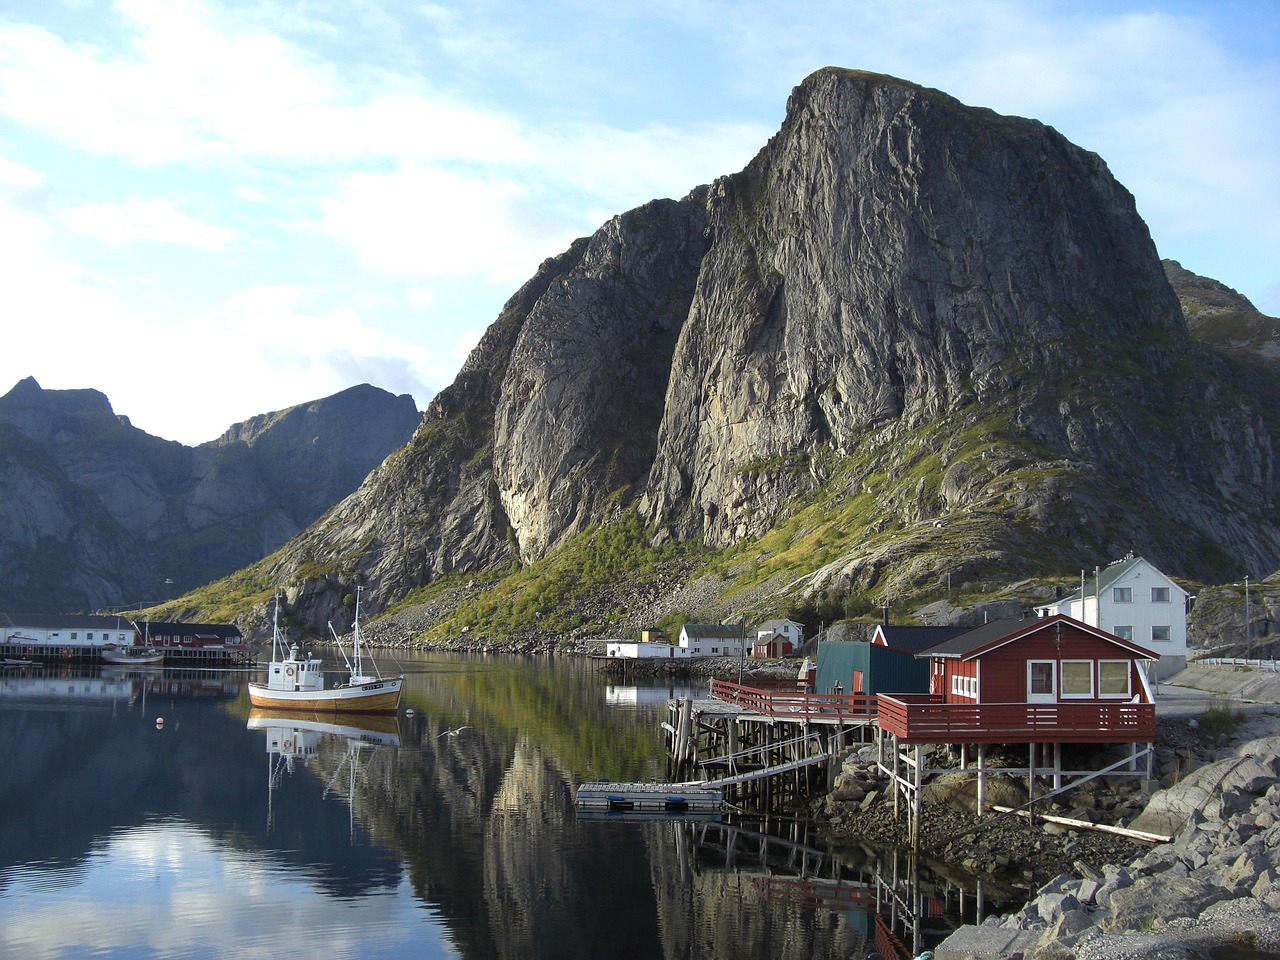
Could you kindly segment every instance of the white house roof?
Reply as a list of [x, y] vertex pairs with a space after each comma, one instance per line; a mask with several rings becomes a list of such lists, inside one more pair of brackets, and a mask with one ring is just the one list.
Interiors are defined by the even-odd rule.
[[1172, 588], [1185, 596], [1186, 592], [1147, 560], [1140, 556], [1131, 555], [1123, 559], [1110, 563], [1093, 577], [1087, 577], [1083, 585], [1083, 589], [1077, 589], [1072, 593], [1044, 606], [1052, 606], [1081, 600], [1082, 596], [1087, 599], [1096, 596], [1134, 571], [1144, 567], [1158, 576]]

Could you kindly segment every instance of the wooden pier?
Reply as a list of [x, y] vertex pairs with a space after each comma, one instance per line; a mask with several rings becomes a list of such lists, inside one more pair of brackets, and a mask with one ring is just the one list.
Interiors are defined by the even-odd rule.
[[725, 788], [731, 802], [769, 810], [774, 804], [799, 801], [827, 781], [826, 762], [848, 743], [865, 739], [874, 724], [875, 698], [858, 695], [823, 695], [797, 691], [793, 681], [770, 686], [745, 686], [721, 680], [711, 682], [709, 699], [682, 698], [668, 702], [669, 719], [661, 725], [666, 730], [674, 777], [700, 775], [707, 786]]

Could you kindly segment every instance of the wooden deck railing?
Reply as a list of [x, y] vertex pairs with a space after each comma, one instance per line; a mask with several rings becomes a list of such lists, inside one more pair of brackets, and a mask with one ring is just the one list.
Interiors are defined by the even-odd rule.
[[783, 686], [748, 686], [717, 679], [711, 681], [710, 693], [712, 697], [764, 715], [784, 719], [842, 723], [868, 723], [876, 716], [876, 696], [860, 694], [836, 695], [808, 693]]
[[1125, 702], [1097, 702], [1029, 704], [986, 704], [948, 703], [940, 696], [921, 694], [871, 695], [855, 694], [836, 695], [808, 693], [782, 685], [750, 686], [717, 679], [711, 681], [710, 696], [766, 716], [789, 720], [837, 723], [877, 723], [886, 733], [895, 734], [903, 743], [972, 743], [1073, 742], [1088, 743], [1155, 742], [1155, 710], [1152, 704]]
[[1092, 743], [1155, 742], [1155, 710], [1152, 704], [1125, 702], [1098, 702], [1030, 704], [983, 704], [945, 703], [942, 697], [922, 694], [879, 695], [876, 721], [885, 732], [896, 735], [904, 743], [955, 743], [1088, 742]]

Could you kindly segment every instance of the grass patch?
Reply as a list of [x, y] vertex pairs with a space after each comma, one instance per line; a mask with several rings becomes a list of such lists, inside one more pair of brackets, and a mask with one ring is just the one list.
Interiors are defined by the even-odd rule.
[[1198, 719], [1198, 727], [1203, 737], [1211, 739], [1232, 735], [1245, 720], [1245, 712], [1232, 706], [1231, 700], [1224, 696], [1216, 696]]

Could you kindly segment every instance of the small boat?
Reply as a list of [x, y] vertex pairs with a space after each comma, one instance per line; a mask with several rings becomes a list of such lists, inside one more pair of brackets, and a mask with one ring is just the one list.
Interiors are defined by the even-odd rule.
[[135, 645], [118, 646], [114, 645], [108, 645], [101, 650], [101, 658], [107, 664], [139, 666], [146, 665], [162, 665], [164, 660], [164, 652], [149, 646]]
[[303, 710], [330, 713], [394, 713], [397, 709], [404, 677], [382, 678], [374, 664], [374, 675], [365, 675], [363, 647], [360, 631], [360, 589], [358, 587], [350, 657], [345, 651], [331, 624], [330, 629], [346, 662], [349, 674], [347, 681], [326, 688], [321, 661], [308, 652], [304, 658], [296, 643], [290, 643], [279, 629], [279, 599], [277, 595], [273, 624], [272, 655], [266, 683], [252, 681], [248, 683], [250, 702], [254, 707], [278, 710]]

